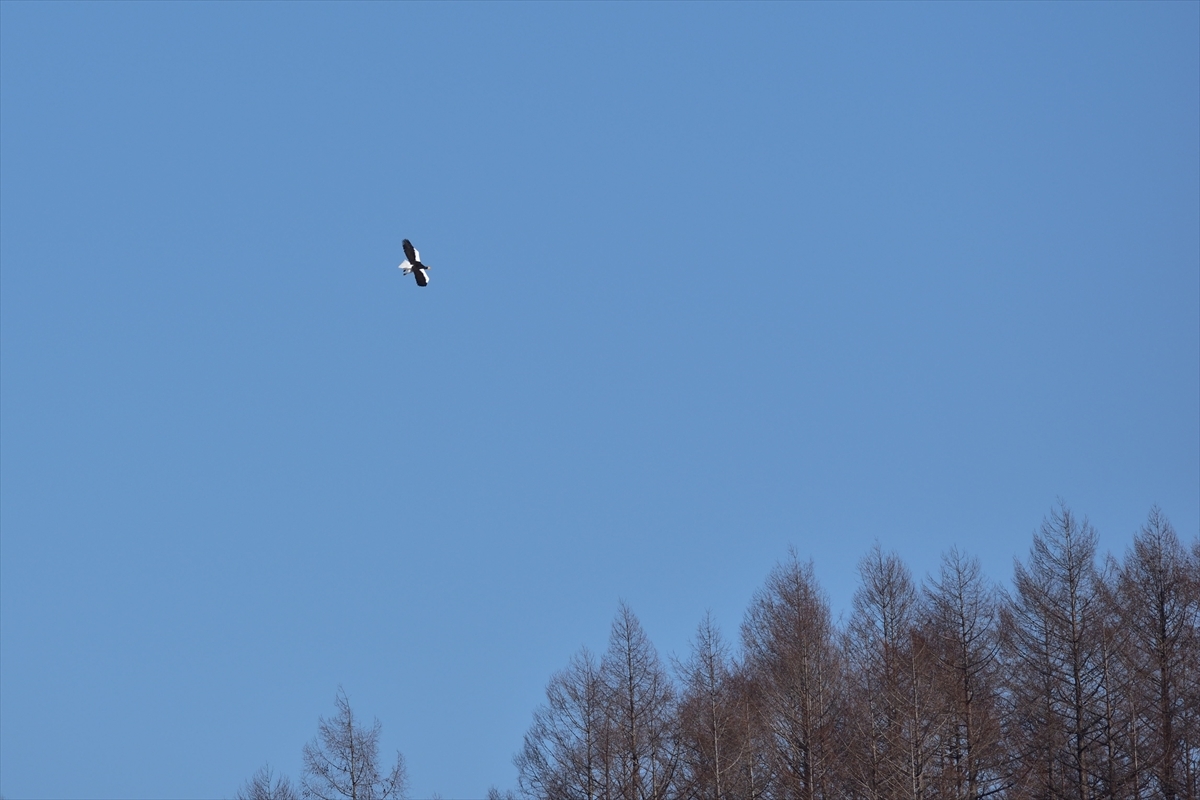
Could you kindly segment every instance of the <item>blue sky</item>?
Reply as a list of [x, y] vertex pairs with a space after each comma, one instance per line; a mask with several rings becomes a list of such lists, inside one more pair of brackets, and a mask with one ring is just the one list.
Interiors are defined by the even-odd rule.
[[[1103, 549], [1120, 553], [1155, 502], [1187, 539], [1200, 532], [1200, 4], [36, 4], [3, 2], [0, 11], [0, 785], [4, 797], [189, 798], [230, 796], [264, 762], [298, 778], [301, 750], [342, 685], [359, 713], [383, 721], [385, 748], [404, 751], [415, 797], [473, 798], [516, 783], [511, 761], [548, 678], [582, 645], [602, 650], [619, 600], [627, 600], [664, 656], [681, 654], [707, 608], [732, 639], [751, 595], [790, 547], [812, 559], [838, 613], [848, 608], [858, 560], [876, 539], [923, 576], [952, 544], [978, 556], [1001, 583], [1058, 497], [1098, 526]], [[395, 269], [407, 236], [433, 267], [423, 291]]]

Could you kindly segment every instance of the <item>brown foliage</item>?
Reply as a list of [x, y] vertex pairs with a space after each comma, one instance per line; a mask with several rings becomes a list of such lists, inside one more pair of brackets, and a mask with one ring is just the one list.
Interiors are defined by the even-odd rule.
[[1154, 509], [1123, 560], [1097, 561], [1097, 534], [1087, 522], [1060, 505], [1043, 521], [1026, 561], [1015, 563], [1012, 593], [1006, 595], [984, 578], [977, 561], [953, 549], [944, 556], [939, 573], [919, 587], [899, 557], [876, 546], [860, 563], [861, 581], [847, 625], [836, 626], [811, 564], [792, 556], [773, 570], [749, 607], [741, 629], [741, 653], [732, 653], [710, 617], [701, 622], [688, 659], [676, 664], [678, 688], [667, 676], [631, 610], [620, 606], [607, 651], [599, 664], [585, 650], [552, 679], [516, 762], [525, 796], [571, 800], [1196, 800], [1200, 794], [1200, 539], [1186, 550], [1159, 509]]

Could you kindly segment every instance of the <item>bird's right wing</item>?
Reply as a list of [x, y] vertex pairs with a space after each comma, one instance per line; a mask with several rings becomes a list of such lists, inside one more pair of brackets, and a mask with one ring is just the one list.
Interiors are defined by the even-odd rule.
[[404, 239], [402, 244], [405, 255], [408, 262], [416, 263], [419, 262], [419, 255], [414, 247], [409, 240]]

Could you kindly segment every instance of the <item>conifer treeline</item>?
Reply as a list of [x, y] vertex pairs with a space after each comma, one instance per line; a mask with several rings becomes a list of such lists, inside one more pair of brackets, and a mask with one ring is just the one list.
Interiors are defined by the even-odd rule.
[[689, 658], [668, 672], [629, 607], [620, 606], [604, 656], [582, 650], [553, 679], [515, 760], [523, 794], [553, 800], [1021, 800], [1200, 799], [1200, 539], [1185, 549], [1165, 517], [1155, 508], [1122, 561], [1098, 558], [1096, 532], [1065, 508], [1058, 508], [1042, 524], [1026, 561], [1016, 565], [1011, 591], [1001, 591], [984, 577], [976, 560], [954, 550], [944, 556], [939, 575], [918, 587], [901, 559], [876, 547], [860, 563], [861, 580], [847, 624], [838, 626], [810, 565], [793, 557], [773, 570], [745, 616], [736, 653], [708, 618], [701, 623]]

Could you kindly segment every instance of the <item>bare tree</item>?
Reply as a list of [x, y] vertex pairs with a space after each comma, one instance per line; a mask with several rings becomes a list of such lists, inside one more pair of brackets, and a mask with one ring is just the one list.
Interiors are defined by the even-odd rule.
[[245, 783], [237, 795], [237, 800], [299, 800], [299, 796], [286, 776], [281, 775], [273, 779], [273, 774], [269, 765], [264, 765]]
[[661, 800], [669, 796], [674, 787], [678, 760], [678, 744], [674, 688], [653, 647], [632, 610], [622, 601], [613, 624], [608, 648], [601, 662], [601, 675], [607, 697], [605, 706], [612, 737], [609, 797], [621, 800]]
[[740, 737], [743, 742], [742, 756], [732, 788], [733, 796], [742, 800], [765, 800], [779, 795], [776, 767], [777, 758], [770, 728], [765, 724], [768, 718], [768, 712], [759, 680], [744, 660], [730, 678], [733, 706], [737, 713], [736, 722]]
[[546, 690], [547, 703], [535, 711], [533, 724], [525, 736], [523, 750], [513, 759], [519, 775], [519, 787], [526, 796], [551, 800], [596, 800], [607, 796], [610, 767], [608, 753], [611, 736], [605, 706], [606, 694], [595, 658], [585, 647], [572, 660], [566, 669], [553, 676]]
[[926, 587], [930, 624], [939, 672], [938, 688], [944, 699], [947, 722], [941, 738], [941, 795], [956, 800], [980, 800], [1000, 792], [1007, 786], [1005, 764], [1006, 756], [1001, 718], [1001, 689], [999, 683], [999, 608], [996, 590], [984, 580], [978, 560], [966, 557], [955, 548], [943, 556], [939, 578]]
[[862, 583], [853, 600], [854, 608], [846, 641], [855, 711], [851, 717], [858, 727], [850, 735], [858, 791], [870, 798], [882, 800], [919, 800], [929, 792], [939, 733], [944, 719], [934, 687], [934, 653], [929, 644], [930, 634], [919, 626], [924, 615], [910, 573], [897, 555], [883, 552], [878, 543], [860, 563]]
[[533, 723], [514, 762], [518, 769], [520, 790], [527, 796], [547, 800], [662, 800], [670, 795], [675, 785], [679, 749], [674, 688], [655, 651], [630, 608], [622, 602], [612, 627], [609, 646], [598, 666], [586, 649], [574, 658], [568, 668], [554, 676], [547, 688], [547, 703], [535, 712]]
[[743, 717], [742, 698], [735, 685], [733, 664], [728, 649], [710, 615], [706, 614], [697, 631], [689, 660], [677, 667], [684, 683], [679, 708], [681, 756], [680, 796], [697, 800], [722, 800], [729, 796], [743, 797], [737, 778], [746, 760], [749, 744], [741, 723]]
[[1096, 576], [1096, 589], [1101, 598], [1098, 631], [1101, 693], [1098, 701], [1101, 720], [1097, 739], [1101, 754], [1094, 781], [1094, 794], [1120, 800], [1136, 800], [1144, 794], [1144, 759], [1146, 740], [1146, 730], [1140, 719], [1142, 699], [1130, 658], [1131, 640], [1118, 595], [1119, 564], [1109, 555]]
[[[1192, 667], [1182, 689], [1184, 712], [1182, 722], [1184, 730], [1181, 735], [1183, 742], [1183, 773], [1179, 778], [1180, 796], [1189, 800], [1200, 800], [1200, 673], [1199, 658], [1192, 661]], [[1188, 568], [1189, 584], [1193, 598], [1200, 592], [1200, 536], [1193, 540]], [[1200, 631], [1193, 630], [1193, 641], [1200, 641]], [[1196, 649], [1200, 649], [1200, 644], [1196, 644]]]
[[1057, 797], [1060, 783], [1057, 754], [1062, 747], [1063, 732], [1058, 728], [1053, 698], [1054, 660], [1051, 650], [1048, 626], [1039, 624], [1040, 616], [1031, 608], [1027, 619], [1013, 612], [1018, 600], [1011, 598], [1001, 608], [1002, 658], [1006, 669], [1003, 677], [1006, 738], [1014, 782], [1014, 795], [1021, 800], [1050, 800]]
[[801, 564], [792, 553], [790, 560], [774, 568], [765, 587], [753, 600], [742, 629], [749, 677], [758, 696], [759, 721], [765, 731], [773, 789], [782, 796], [815, 800], [832, 796], [838, 771], [836, 725], [841, 712], [840, 666], [829, 604], [817, 582], [811, 562]]
[[792, 559], [776, 567], [753, 600], [742, 625], [740, 654], [726, 646], [710, 617], [701, 623], [687, 662], [677, 663], [678, 689], [670, 682], [635, 616], [622, 603], [600, 662], [584, 651], [552, 679], [516, 762], [523, 795], [546, 800], [1200, 800], [1200, 538], [1186, 550], [1160, 511], [1154, 509], [1123, 561], [1096, 562], [1097, 535], [1090, 525], [1060, 504], [1034, 535], [1028, 560], [1014, 563], [1013, 590], [1007, 595], [983, 578], [978, 562], [953, 550], [944, 556], [939, 574], [919, 590], [901, 559], [876, 545], [859, 564], [861, 581], [847, 625], [835, 625], [811, 564]]
[[407, 778], [402, 754], [397, 751], [395, 764], [386, 775], [380, 772], [378, 742], [382, 727], [377, 719], [369, 729], [358, 724], [344, 691], [339, 688], [335, 701], [337, 712], [332, 719], [320, 718], [317, 737], [303, 748], [304, 774], [302, 785], [304, 797], [310, 800], [399, 800], [405, 796]]
[[1011, 662], [1010, 682], [1016, 701], [1019, 719], [1016, 760], [1025, 768], [1024, 783], [1027, 797], [1091, 800], [1103, 759], [1103, 607], [1095, 567], [1096, 533], [1086, 520], [1081, 521], [1061, 504], [1035, 534], [1028, 566], [1015, 562], [1015, 594], [1009, 604], [1008, 655]]
[[1187, 554], [1169, 522], [1158, 508], [1153, 508], [1147, 522], [1135, 538], [1120, 573], [1118, 603], [1130, 647], [1126, 651], [1135, 679], [1131, 682], [1140, 701], [1138, 707], [1148, 738], [1143, 758], [1157, 795], [1167, 800], [1175, 800], [1181, 796], [1181, 782], [1188, 770], [1186, 752], [1189, 735], [1187, 691], [1200, 680], [1200, 589], [1194, 581]]

